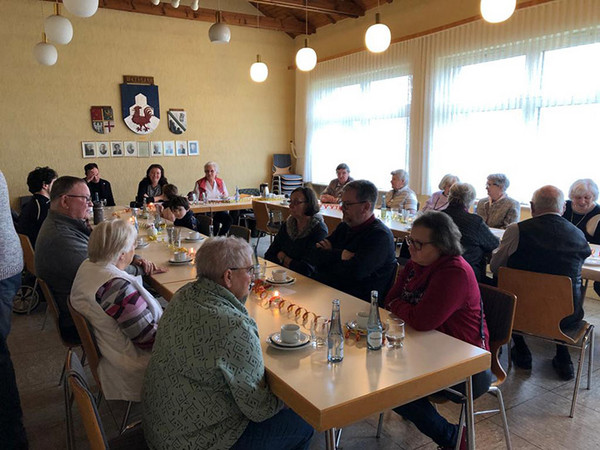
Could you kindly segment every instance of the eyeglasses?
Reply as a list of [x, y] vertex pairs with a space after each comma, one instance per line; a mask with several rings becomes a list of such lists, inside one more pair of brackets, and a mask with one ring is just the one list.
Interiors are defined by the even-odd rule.
[[368, 203], [366, 201], [352, 202], [346, 202], [342, 201], [341, 204], [341, 208], [343, 209], [347, 209], [351, 206], [358, 204]]
[[290, 201], [289, 204], [289, 206], [295, 206], [305, 203], [307, 203], [307, 201]]
[[75, 195], [65, 194], [63, 195], [67, 197], [78, 198], [84, 198], [87, 203], [91, 202], [91, 197], [89, 196], [79, 195]]
[[231, 268], [228, 269], [231, 270], [244, 270], [246, 271], [248, 275], [252, 276], [254, 273], [254, 266], [249, 266], [249, 267]]
[[431, 241], [427, 242], [423, 242], [416, 240], [409, 236], [406, 236], [405, 239], [406, 243], [410, 246], [415, 248], [418, 251], [420, 251], [424, 245], [431, 244], [433, 243]]

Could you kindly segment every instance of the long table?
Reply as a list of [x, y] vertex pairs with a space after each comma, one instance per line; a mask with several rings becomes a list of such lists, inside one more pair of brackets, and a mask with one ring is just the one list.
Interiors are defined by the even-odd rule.
[[[345, 359], [339, 364], [328, 364], [325, 350], [310, 347], [295, 351], [281, 351], [270, 347], [265, 340], [268, 335], [278, 330], [282, 324], [295, 321], [295, 316], [275, 307], [267, 307], [254, 293], [250, 295], [245, 305], [258, 326], [266, 372], [272, 391], [317, 430], [326, 432], [326, 449], [334, 450], [335, 430], [396, 406], [407, 403], [463, 381], [467, 382], [467, 420], [470, 449], [475, 447], [471, 376], [490, 367], [490, 353], [436, 331], [417, 332], [407, 327], [404, 349], [367, 351], [364, 338], [358, 342], [352, 339], [345, 340]], [[296, 280], [295, 284], [278, 288], [282, 297], [318, 315], [330, 316], [332, 299], [340, 299], [342, 321], [351, 321], [358, 311], [368, 310], [368, 303], [288, 270]], [[166, 299], [170, 299], [177, 290], [195, 278], [195, 270], [191, 264], [186, 266], [169, 266], [169, 272], [149, 277], [151, 283]], [[146, 249], [139, 251], [140, 255], [150, 258], [159, 264], [167, 263], [170, 255], [165, 244], [153, 243]], [[267, 277], [279, 265], [268, 262]], [[389, 312], [380, 310], [383, 322], [389, 318]], [[197, 249], [202, 242], [184, 245]], [[308, 327], [299, 317], [300, 324]]]

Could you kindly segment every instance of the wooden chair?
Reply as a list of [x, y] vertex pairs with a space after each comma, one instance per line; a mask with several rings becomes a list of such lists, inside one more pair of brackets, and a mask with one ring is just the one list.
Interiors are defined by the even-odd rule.
[[195, 216], [198, 222], [198, 231], [203, 234], [207, 236], [211, 235], [210, 234], [210, 225], [212, 225], [212, 217], [208, 215], [200, 214], [196, 214]]
[[591, 380], [593, 360], [594, 338], [594, 326], [584, 320], [580, 321], [576, 329], [564, 331], [559, 327], [562, 319], [572, 314], [574, 310], [572, 292], [572, 286], [570, 277], [532, 272], [502, 267], [499, 271], [499, 279], [498, 286], [502, 289], [516, 295], [518, 299], [514, 324], [514, 333], [536, 337], [569, 347], [580, 349], [580, 354], [570, 412], [569, 417], [573, 418], [578, 393], [582, 370], [585, 357], [585, 350], [589, 345], [588, 378], [587, 389], [591, 389]]
[[[98, 395], [96, 400], [96, 404], [99, 405], [102, 398], [102, 389], [100, 379], [98, 373], [98, 367], [101, 355], [90, 327], [89, 323], [86, 318], [73, 308], [69, 300], [68, 307], [81, 339], [82, 346], [87, 355], [91, 371], [98, 388]], [[128, 402], [126, 411], [121, 424], [121, 433], [126, 429], [128, 420], [133, 402]]]
[[272, 237], [278, 232], [279, 228], [270, 224], [269, 211], [266, 203], [252, 200], [252, 206], [256, 220], [256, 230], [260, 233], [256, 243], [257, 247], [261, 236], [267, 234], [269, 235], [272, 243]]
[[333, 232], [341, 222], [341, 219], [335, 217], [324, 215], [323, 214], [323, 219], [328, 229], [328, 235], [331, 235]]
[[[72, 340], [64, 338], [61, 332], [59, 324], [59, 309], [54, 298], [52, 293], [47, 284], [44, 280], [38, 278], [38, 281], [46, 300], [48, 309], [54, 321], [60, 338], [63, 345], [69, 350], [81, 346], [81, 341], [73, 339]], [[65, 364], [63, 366], [58, 385], [59, 387], [62, 383], [63, 377], [65, 374]], [[83, 352], [82, 360], [85, 361], [85, 348]]]
[[23, 252], [23, 254], [25, 269], [35, 277], [35, 279], [33, 287], [22, 285], [18, 291], [13, 302], [13, 312], [20, 314], [26, 313], [28, 314], [39, 305], [39, 296], [37, 290], [38, 284], [38, 280], [36, 275], [34, 257], [34, 250], [28, 236], [23, 234], [18, 234]]
[[138, 426], [120, 435], [116, 438], [109, 441], [106, 436], [96, 403], [86, 381], [82, 365], [74, 352], [69, 351], [68, 357], [69, 371], [67, 375], [68, 381], [68, 388], [66, 392], [66, 396], [74, 398], [83, 421], [84, 426], [91, 450], [120, 449], [135, 450], [138, 449], [148, 449], [147, 445], [144, 439], [142, 429]]
[[238, 237], [247, 241], [248, 242], [250, 242], [251, 234], [251, 230], [248, 228], [236, 225], [231, 225], [229, 232], [229, 236], [233, 236]]

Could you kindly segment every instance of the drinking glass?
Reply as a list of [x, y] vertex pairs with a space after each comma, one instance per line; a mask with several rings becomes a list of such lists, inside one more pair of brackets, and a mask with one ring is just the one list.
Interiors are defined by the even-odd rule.
[[398, 318], [393, 319], [389, 319], [387, 323], [388, 327], [386, 333], [387, 347], [393, 349], [398, 348], [402, 348], [405, 336], [405, 325], [404, 321]]
[[181, 247], [181, 229], [175, 228], [174, 227], [173, 236], [173, 245], [178, 248]]
[[328, 333], [328, 324], [329, 320], [325, 317], [319, 317], [313, 321], [311, 328], [311, 340], [314, 347], [319, 348], [323, 347], [326, 345]]
[[168, 243], [171, 247], [174, 243], [174, 233], [175, 229], [173, 226], [169, 226], [166, 228], [168, 240]]

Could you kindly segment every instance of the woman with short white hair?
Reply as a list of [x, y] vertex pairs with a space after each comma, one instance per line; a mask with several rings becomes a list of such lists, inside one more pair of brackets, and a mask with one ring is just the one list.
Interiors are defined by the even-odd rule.
[[72, 287], [70, 299], [72, 307], [86, 318], [90, 324], [101, 354], [98, 370], [104, 396], [109, 400], [141, 401], [141, 391], [144, 374], [149, 361], [158, 323], [162, 315], [162, 309], [159, 303], [144, 287], [140, 276], [135, 277], [124, 271], [132, 261], [135, 247], [136, 231], [132, 224], [124, 220], [104, 221], [95, 227], [90, 237], [88, 249], [88, 258], [80, 266]]
[[[221, 200], [226, 199], [229, 195], [225, 183], [222, 179], [217, 177], [219, 171], [219, 167], [217, 163], [213, 161], [209, 161], [204, 166], [204, 177], [196, 181], [193, 191], [196, 195], [198, 199], [202, 199], [204, 193], [206, 200]], [[227, 235], [234, 220], [231, 214], [227, 211], [213, 212], [212, 217], [215, 235]]]
[[502, 173], [488, 175], [486, 186], [488, 197], [480, 200], [477, 205], [476, 213], [483, 218], [488, 227], [505, 229], [509, 224], [520, 221], [520, 206], [519, 202], [507, 196], [506, 191], [510, 184], [509, 179]]
[[450, 174], [446, 174], [441, 180], [438, 186], [440, 190], [432, 194], [432, 195], [426, 202], [422, 209], [423, 212], [429, 210], [435, 210], [440, 211], [445, 209], [448, 205], [448, 198], [450, 189], [455, 183], [460, 182], [459, 178], [457, 176]]

